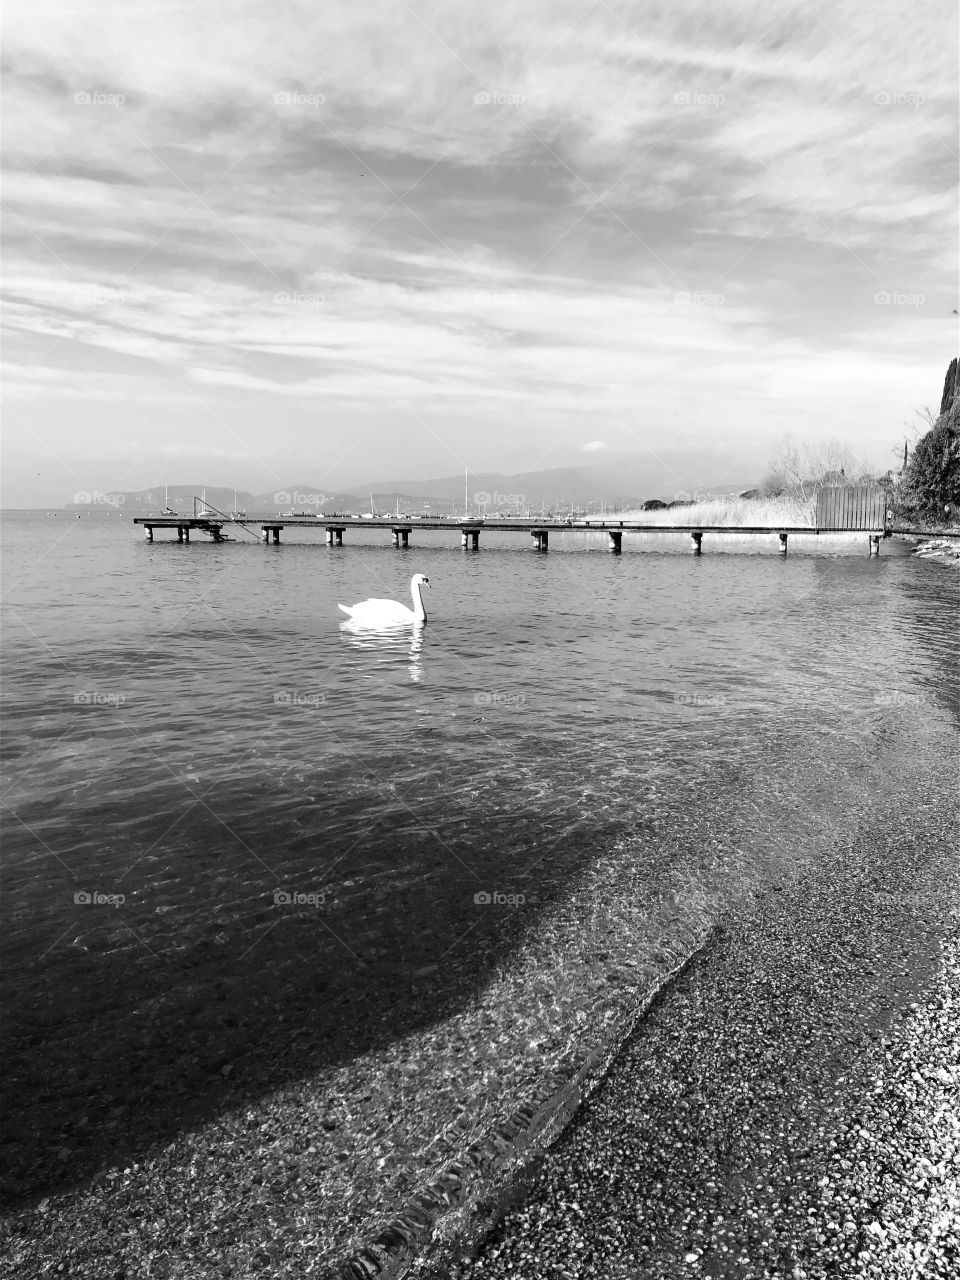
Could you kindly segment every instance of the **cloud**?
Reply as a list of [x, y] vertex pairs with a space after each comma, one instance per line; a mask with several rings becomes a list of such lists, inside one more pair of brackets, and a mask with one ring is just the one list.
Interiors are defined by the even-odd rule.
[[[7, 16], [6, 181], [11, 394], [32, 401], [37, 423], [63, 415], [67, 389], [75, 427], [97, 442], [100, 426], [85, 406], [136, 396], [147, 417], [172, 401], [267, 421], [279, 397], [289, 410], [282, 430], [313, 442], [289, 408], [296, 401], [338, 434], [401, 401], [481, 426], [492, 451], [512, 448], [515, 433], [565, 432], [573, 415], [607, 441], [627, 420], [654, 439], [665, 416], [682, 417], [706, 446], [720, 418], [729, 437], [770, 429], [771, 413], [784, 415], [797, 435], [823, 430], [891, 433], [931, 391], [928, 379], [952, 354], [955, 194], [955, 84], [945, 32], [955, 18], [904, 26], [902, 7], [886, 0], [866, 13], [852, 0], [837, 0], [826, 13], [784, 1], [677, 5], [640, 22], [605, 6], [489, 3], [480, 13], [440, 4], [328, 5], [320, 22], [311, 6], [295, 1], [277, 14], [247, 0], [223, 9], [177, 1], [161, 7], [39, 2]], [[878, 292], [925, 299], [919, 306], [876, 305]]]
[[584, 444], [581, 448], [581, 452], [592, 453], [604, 451], [608, 448], [604, 441], [596, 440]]

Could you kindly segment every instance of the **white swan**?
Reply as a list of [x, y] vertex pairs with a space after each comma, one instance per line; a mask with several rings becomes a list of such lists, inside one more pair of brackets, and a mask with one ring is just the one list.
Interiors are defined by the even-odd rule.
[[350, 607], [338, 603], [338, 608], [350, 616], [351, 621], [366, 627], [386, 627], [414, 623], [424, 623], [427, 619], [420, 588], [424, 585], [429, 586], [429, 580], [424, 574], [415, 574], [411, 580], [411, 594], [413, 602], [413, 610], [395, 600], [371, 598]]

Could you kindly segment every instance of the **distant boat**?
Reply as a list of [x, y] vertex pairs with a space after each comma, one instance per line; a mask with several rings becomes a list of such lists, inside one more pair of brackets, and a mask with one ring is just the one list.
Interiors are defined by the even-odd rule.
[[164, 506], [160, 514], [164, 516], [177, 516], [179, 513], [175, 510], [171, 508], [169, 503], [168, 486], [165, 484], [165, 499]]
[[238, 493], [235, 488], [235, 494], [234, 509], [230, 514], [232, 519], [237, 520], [243, 520], [247, 518], [247, 514], [245, 510], [239, 508], [238, 503]]

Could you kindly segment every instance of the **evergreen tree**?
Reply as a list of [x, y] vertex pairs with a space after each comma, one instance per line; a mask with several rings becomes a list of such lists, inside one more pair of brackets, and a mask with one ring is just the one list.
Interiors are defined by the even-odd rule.
[[945, 521], [956, 518], [960, 511], [960, 395], [954, 395], [931, 429], [917, 443], [901, 478], [899, 497], [900, 505], [905, 513], [928, 520]]

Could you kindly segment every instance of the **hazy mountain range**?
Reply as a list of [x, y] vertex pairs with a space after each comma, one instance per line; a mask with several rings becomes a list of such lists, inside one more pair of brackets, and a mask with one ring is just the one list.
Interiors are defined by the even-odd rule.
[[[672, 485], [659, 476], [660, 484], [638, 484], [635, 477], [621, 477], [591, 467], [552, 469], [513, 475], [485, 472], [466, 477], [452, 476], [429, 479], [382, 480], [338, 491], [303, 479], [259, 493], [208, 484], [180, 484], [129, 491], [112, 490], [81, 492], [64, 508], [74, 510], [95, 505], [120, 508], [133, 514], [159, 512], [168, 500], [171, 508], [184, 516], [192, 513], [194, 500], [204, 494], [209, 506], [227, 514], [239, 509], [251, 514], [302, 511], [324, 514], [367, 511], [443, 514], [464, 514], [465, 500], [471, 512], [518, 512], [524, 509], [565, 509], [603, 504], [609, 507], [634, 507], [651, 498], [669, 500], [693, 494], [678, 487], [675, 476]], [[696, 487], [697, 493], [735, 493], [750, 485], [749, 479], [737, 484], [728, 483]]]

